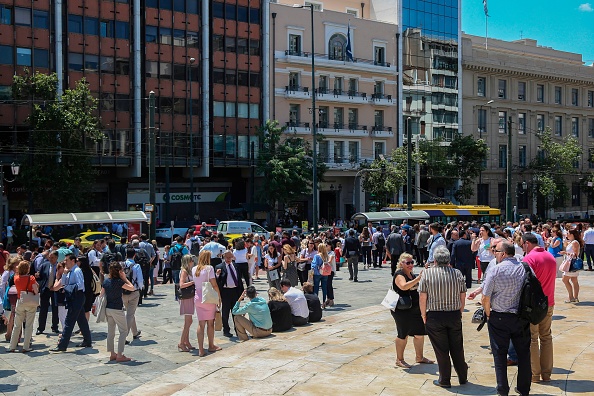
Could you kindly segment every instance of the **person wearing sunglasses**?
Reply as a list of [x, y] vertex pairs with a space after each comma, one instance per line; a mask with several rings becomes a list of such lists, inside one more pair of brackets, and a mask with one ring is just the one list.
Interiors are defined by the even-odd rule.
[[398, 269], [393, 276], [393, 289], [401, 296], [412, 299], [412, 303], [411, 307], [407, 309], [396, 309], [390, 311], [394, 319], [397, 330], [397, 338], [395, 339], [396, 353], [396, 366], [403, 368], [409, 368], [413, 367], [404, 360], [404, 351], [407, 344], [408, 337], [414, 337], [413, 341], [416, 357], [416, 362], [420, 364], [433, 364], [434, 362], [426, 358], [423, 353], [424, 337], [427, 333], [421, 315], [419, 304], [419, 295], [417, 290], [418, 284], [422, 277], [423, 271], [418, 275], [413, 274], [414, 262], [412, 255], [408, 253], [402, 253], [399, 258], [397, 265]]

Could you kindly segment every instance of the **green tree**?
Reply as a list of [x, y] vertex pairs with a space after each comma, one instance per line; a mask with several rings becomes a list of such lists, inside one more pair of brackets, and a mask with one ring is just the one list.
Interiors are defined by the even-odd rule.
[[[259, 191], [260, 200], [266, 202], [275, 209], [273, 213], [273, 224], [275, 224], [279, 204], [285, 205], [306, 195], [311, 194], [313, 185], [313, 163], [312, 150], [308, 141], [293, 134], [285, 134], [285, 128], [278, 125], [278, 121], [269, 121], [259, 130], [262, 147], [259, 153], [257, 167], [259, 174], [263, 175], [264, 182]], [[318, 154], [317, 168], [318, 182], [322, 181], [326, 169], [326, 165]]]
[[537, 135], [541, 142], [540, 146], [540, 150], [537, 156], [531, 160], [528, 170], [532, 172], [533, 178], [536, 186], [534, 193], [541, 196], [546, 207], [538, 211], [541, 212], [545, 211], [549, 207], [558, 208], [564, 206], [564, 202], [570, 192], [566, 182], [567, 176], [577, 173], [573, 167], [574, 162], [579, 159], [582, 152], [582, 148], [577, 139], [572, 136], [566, 136], [561, 143], [556, 142], [552, 136], [551, 130], [548, 126], [545, 130]]
[[[33, 102], [32, 110], [26, 121], [32, 132], [32, 141], [22, 160], [22, 174], [21, 179], [27, 191], [32, 193], [35, 206], [45, 212], [67, 212], [83, 210], [91, 195], [92, 171], [90, 157], [85, 148], [85, 137], [96, 141], [103, 138], [100, 128], [100, 120], [97, 115], [97, 100], [91, 96], [88, 84], [84, 79], [78, 81], [73, 89], [67, 89], [60, 98], [57, 94], [57, 77], [55, 73], [48, 75], [40, 73], [31, 74], [27, 69], [23, 76], [15, 75], [13, 79], [13, 99], [25, 103]], [[29, 162], [27, 155], [32, 153], [34, 160]]]

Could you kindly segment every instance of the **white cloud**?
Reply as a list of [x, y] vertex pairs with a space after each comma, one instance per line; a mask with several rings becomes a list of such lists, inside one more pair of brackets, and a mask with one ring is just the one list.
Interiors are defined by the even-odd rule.
[[593, 12], [594, 10], [594, 9], [591, 4], [592, 3], [584, 3], [579, 5], [578, 10], [582, 12]]

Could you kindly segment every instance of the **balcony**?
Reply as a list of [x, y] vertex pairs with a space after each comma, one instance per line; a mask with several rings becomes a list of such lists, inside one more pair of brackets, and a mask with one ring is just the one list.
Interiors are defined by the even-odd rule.
[[362, 92], [358, 92], [351, 90], [334, 89], [330, 90], [326, 88], [317, 88], [316, 91], [316, 97], [318, 100], [325, 101], [342, 103], [353, 104], [368, 104], [369, 102], [366, 93]]
[[311, 98], [309, 90], [309, 88], [296, 85], [286, 85], [285, 88], [284, 94], [286, 98], [299, 99], [309, 99]]
[[370, 134], [371, 136], [385, 138], [389, 138], [394, 136], [393, 132], [393, 128], [390, 126], [378, 125], [374, 125], [376, 126], [373, 126]]
[[394, 103], [392, 99], [392, 95], [386, 95], [382, 93], [376, 93], [372, 94], [371, 100], [375, 105], [379, 105], [388, 106], [394, 105]]
[[[359, 137], [370, 137], [372, 134], [377, 137], [389, 137], [393, 136], [392, 131], [376, 131], [378, 132], [369, 131], [367, 126], [363, 125], [357, 125], [353, 123], [346, 124], [342, 123], [331, 123], [326, 121], [322, 121], [317, 124], [317, 133], [327, 136], [352, 138]], [[309, 135], [313, 133], [310, 127], [311, 123], [309, 122], [285, 122], [285, 132], [303, 135]]]
[[[328, 54], [324, 54], [314, 53], [313, 55], [317, 65], [335, 68], [340, 67], [355, 70], [366, 71], [373, 70], [379, 72], [392, 74], [396, 72], [396, 67], [388, 62], [359, 58], [353, 58], [353, 61], [349, 60], [345, 57], [334, 57]], [[274, 55], [278, 59], [283, 59], [291, 63], [310, 64], [312, 55], [311, 52], [286, 50], [284, 51], [279, 51]]]

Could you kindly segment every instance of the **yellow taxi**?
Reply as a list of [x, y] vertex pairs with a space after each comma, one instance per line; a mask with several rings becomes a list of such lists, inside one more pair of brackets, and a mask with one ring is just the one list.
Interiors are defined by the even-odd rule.
[[96, 232], [86, 231], [88, 232], [83, 232], [71, 237], [67, 238], [60, 239], [59, 242], [66, 242], [69, 246], [74, 243], [75, 238], [81, 238], [81, 245], [84, 247], [92, 247], [94, 241], [102, 239], [110, 236], [114, 240], [116, 244], [120, 242], [120, 237], [114, 234], [111, 234], [107, 232]]

